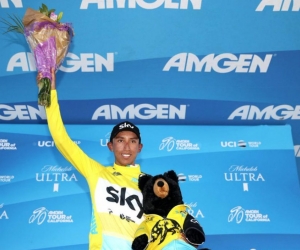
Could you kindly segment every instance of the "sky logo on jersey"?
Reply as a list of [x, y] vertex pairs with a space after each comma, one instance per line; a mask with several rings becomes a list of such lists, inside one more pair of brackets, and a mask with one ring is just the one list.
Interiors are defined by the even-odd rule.
[[[106, 58], [98, 54], [94, 53], [80, 53], [79, 56], [75, 54], [69, 52], [66, 57], [63, 63], [59, 69], [64, 72], [72, 73], [77, 71], [86, 72], [101, 72], [105, 69], [108, 73], [114, 71], [114, 53], [107, 53]], [[37, 71], [36, 67], [34, 57], [32, 53], [28, 52], [19, 52], [11, 57], [8, 63], [7, 68], [7, 72], [18, 70], [18, 69], [24, 72], [33, 71]]]
[[162, 7], [166, 9], [179, 9], [186, 10], [189, 8], [196, 10], [201, 10], [202, 0], [181, 0], [177, 1], [171, 0], [154, 0], [150, 1], [138, 0], [115, 0], [117, 1], [111, 0], [82, 0], [81, 2], [80, 9], [88, 9], [92, 4], [97, 6], [98, 9], [129, 8], [139, 8], [152, 10], [150, 9], [156, 9]]
[[163, 69], [163, 71], [169, 71], [173, 68], [177, 69], [178, 72], [207, 72], [228, 73], [232, 72], [239, 73], [256, 73], [254, 72], [266, 73], [267, 72], [273, 56], [273, 54], [267, 54], [263, 57], [253, 54], [244, 54], [236, 55], [229, 53], [225, 53], [217, 55], [213, 54], [206, 55], [202, 59], [198, 58], [195, 54], [189, 53], [179, 53], [172, 57], [166, 64]]
[[[142, 199], [143, 201], [142, 195], [139, 191], [134, 188], [128, 187], [123, 187], [117, 184], [111, 183], [107, 180], [99, 178], [96, 186], [94, 195], [95, 199], [95, 212], [114, 214], [122, 219], [139, 224], [143, 220]], [[103, 192], [104, 189], [107, 192]]]
[[261, 0], [261, 1], [258, 6], [257, 5], [256, 11], [264, 11], [264, 9], [269, 7], [273, 7], [273, 11], [290, 11], [288, 10], [295, 11], [299, 11], [300, 9], [300, 0]]
[[0, 0], [0, 7], [3, 8], [9, 8], [13, 5], [16, 8], [22, 8], [23, 6], [22, 0]]
[[300, 105], [296, 105], [295, 107], [289, 106], [291, 105], [282, 105], [276, 106], [272, 105], [268, 106], [262, 110], [256, 106], [252, 105], [245, 105], [238, 108], [232, 112], [228, 118], [228, 120], [233, 120], [237, 118], [241, 119], [242, 120], [268, 120], [272, 119], [277, 120], [288, 120], [286, 119], [299, 120], [300, 118]]

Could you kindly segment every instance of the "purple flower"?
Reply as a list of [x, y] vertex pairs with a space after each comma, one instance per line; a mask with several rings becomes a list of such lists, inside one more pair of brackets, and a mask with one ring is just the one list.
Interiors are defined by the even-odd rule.
[[56, 50], [55, 37], [51, 36], [53, 37], [49, 37], [49, 39], [42, 43], [39, 43], [34, 50], [35, 60], [36, 58], [36, 64], [38, 71], [42, 73], [43, 77], [47, 77], [47, 78], [51, 79], [51, 68], [56, 68]]
[[51, 12], [50, 17], [50, 19], [54, 20], [52, 21], [57, 21], [57, 15], [53, 12]]

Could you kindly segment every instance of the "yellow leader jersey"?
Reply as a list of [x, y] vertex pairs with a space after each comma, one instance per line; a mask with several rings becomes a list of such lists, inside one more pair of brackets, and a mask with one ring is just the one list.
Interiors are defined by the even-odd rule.
[[66, 131], [60, 115], [60, 111], [58, 103], [56, 90], [51, 90], [51, 106], [46, 108], [49, 129], [56, 146], [65, 158], [86, 178], [90, 191], [93, 212], [89, 237], [89, 250], [97, 250], [130, 249], [135, 231], [143, 219], [142, 204], [142, 195], [138, 187], [138, 178], [141, 172], [139, 165], [125, 167], [116, 165], [105, 167], [89, 157], [71, 140]]
[[146, 234], [148, 237], [148, 246], [144, 249], [151, 250], [158, 250], [163, 249], [168, 246], [171, 242], [175, 240], [179, 240], [183, 238], [183, 225], [185, 220], [188, 213], [187, 210], [188, 206], [184, 204], [178, 205], [172, 208], [168, 214], [166, 218], [156, 214], [151, 214], [145, 215], [145, 219], [140, 225], [135, 234], [135, 238], [141, 235]]

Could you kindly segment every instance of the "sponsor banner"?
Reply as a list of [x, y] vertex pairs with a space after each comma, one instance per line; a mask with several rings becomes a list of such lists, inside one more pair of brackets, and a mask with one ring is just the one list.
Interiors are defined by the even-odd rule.
[[[42, 197], [29, 201], [13, 204], [3, 202], [3, 208], [0, 208], [0, 221], [1, 227], [5, 229], [1, 231], [2, 236], [0, 240], [2, 249], [37, 249], [50, 248], [70, 249], [64, 246], [74, 246], [74, 249], [87, 249], [87, 234], [84, 232], [89, 232], [91, 213], [89, 206], [90, 201], [87, 193], [82, 194], [78, 193], [74, 195], [57, 196], [52, 198]], [[24, 191], [27, 189], [26, 183], [22, 182], [18, 184], [20, 189]], [[18, 240], [14, 242], [10, 230], [14, 228], [14, 235], [18, 235]], [[47, 196], [48, 191], [43, 188], [40, 191], [36, 190], [36, 194], [40, 192]], [[49, 240], [49, 233], [51, 233], [51, 238], [56, 240]], [[74, 240], [67, 240], [75, 236]], [[85, 231], [82, 233], [78, 231]]]
[[[298, 155], [298, 146], [293, 144], [290, 126], [187, 126], [139, 125], [144, 146], [136, 161], [141, 164], [143, 171], [154, 175], [173, 169], [178, 175], [185, 203], [189, 206], [189, 212], [198, 219], [208, 236], [245, 234], [246, 235], [300, 235], [298, 223], [300, 219], [298, 211], [300, 190], [295, 159], [295, 154]], [[31, 237], [25, 235], [29, 231], [40, 238], [33, 245], [37, 249], [74, 244], [72, 233], [80, 234], [77, 244], [87, 244], [91, 212], [89, 191], [85, 180], [60, 154], [55, 147], [46, 125], [40, 125], [0, 125], [1, 143], [8, 147], [15, 144], [16, 150], [1, 150], [0, 154], [2, 167], [0, 171], [0, 224], [5, 225], [6, 230], [0, 244], [5, 247], [11, 244], [9, 233], [14, 228], [21, 230], [23, 235], [19, 240], [25, 249], [33, 247]], [[65, 125], [71, 139], [92, 158], [106, 165], [113, 163], [113, 156], [105, 145], [113, 125]], [[47, 231], [55, 232], [53, 237], [61, 234], [66, 235], [57, 242], [45, 240], [43, 234]], [[248, 245], [255, 249], [265, 249], [259, 245]], [[132, 218], [132, 213], [124, 211], [128, 217]], [[103, 209], [98, 199], [99, 204], [98, 209]], [[26, 190], [21, 195], [19, 190]]]
[[[201, 123], [205, 124], [207, 123], [217, 125], [259, 125], [262, 123], [265, 125], [280, 125], [291, 124], [295, 143], [299, 140], [297, 136], [299, 129], [298, 125], [300, 120], [300, 105], [275, 104], [257, 103], [227, 102], [207, 100], [203, 100], [156, 98], [147, 99], [135, 98], [119, 98], [121, 99], [82, 101], [60, 101], [61, 112], [66, 124], [114, 124], [126, 120], [130, 120], [137, 124], [168, 125], [184, 125]], [[46, 116], [44, 108], [35, 102], [23, 103], [0, 104], [0, 124], [27, 124], [46, 123]], [[220, 109], [222, 106], [222, 113], [217, 116], [215, 115]], [[5, 142], [1, 142], [0, 148], [6, 146]], [[77, 112], [69, 112], [75, 108]]]
[[[112, 125], [126, 119], [140, 125], [145, 146], [138, 158], [144, 170], [155, 174], [164, 170], [175, 169], [178, 173], [186, 204], [190, 205], [190, 212], [200, 220], [208, 235], [208, 248], [263, 250], [292, 249], [299, 240], [298, 213], [300, 166], [300, 116], [299, 87], [300, 49], [299, 44], [300, 0], [254, 0], [250, 1], [198, 0], [65, 0], [44, 0], [47, 7], [65, 12], [62, 21], [71, 21], [76, 32], [68, 54], [57, 73], [57, 87], [63, 119], [74, 142], [96, 160], [104, 159], [103, 164], [112, 164], [113, 158], [106, 146]], [[87, 249], [87, 234], [90, 222], [89, 192], [84, 179], [57, 151], [47, 128], [44, 108], [37, 105], [36, 66], [25, 39], [20, 35], [9, 33], [0, 38], [1, 57], [0, 66], [0, 224], [7, 230], [1, 231], [0, 244], [2, 248], [14, 250], [56, 248], [76, 250]], [[22, 18], [27, 8], [38, 9], [41, 3], [22, 0], [0, 0], [0, 16], [16, 15]], [[11, 230], [18, 236], [18, 242], [11, 238]], [[224, 233], [228, 237], [225, 245], [221, 246]], [[280, 203], [283, 199], [286, 205], [283, 209]]]
[[[289, 90], [297, 87], [300, 77], [298, 70], [300, 63], [297, 59], [300, 55], [300, 51], [282, 51], [251, 53], [214, 53], [206, 55], [182, 52], [177, 55], [154, 59], [148, 59], [124, 62], [116, 62], [111, 66], [115, 60], [106, 55], [98, 57], [104, 58], [98, 61], [86, 61], [79, 64], [78, 59], [67, 58], [57, 74], [59, 95], [61, 100], [85, 100], [125, 98], [160, 98], [162, 94], [162, 88], [168, 92], [162, 96], [168, 98], [246, 102], [250, 103], [255, 102], [268, 103], [275, 105], [299, 105], [296, 93]], [[3, 71], [11, 74], [1, 77], [0, 91], [10, 95], [5, 95], [1, 99], [1, 104], [16, 102], [22, 102], [35, 101], [37, 89], [35, 84], [36, 69], [31, 67], [28, 63], [29, 59], [23, 61], [21, 55], [6, 60], [6, 65], [3, 65]], [[276, 86], [280, 86], [288, 82], [289, 88], [284, 91]], [[81, 91], [69, 91], [78, 87]], [[214, 115], [222, 114], [221, 109]], [[26, 91], [24, 96], [24, 85], [27, 86]], [[14, 82], [8, 85], [4, 82]], [[80, 102], [75, 106], [80, 108]]]
[[[126, 61], [167, 57], [183, 52], [192, 53], [196, 55], [201, 55], [213, 53], [253, 53], [263, 51], [274, 51], [299, 50], [294, 40], [299, 33], [297, 28], [299, 7], [298, 1], [282, 0], [241, 2], [236, 0], [226, 4], [221, 0], [210, 1], [204, 0], [182, 0], [176, 1], [172, 0], [138, 1], [85, 0], [73, 2], [71, 6], [69, 1], [45, 0], [46, 6], [56, 6], [57, 11], [64, 10], [63, 20], [72, 21], [76, 30], [74, 41], [71, 50], [74, 54], [89, 53], [85, 58], [92, 58], [92, 54], [99, 53], [103, 55], [107, 53], [117, 53], [116, 61]], [[0, 14], [13, 13], [23, 16], [27, 7], [38, 9], [39, 4], [22, 0], [0, 0]], [[5, 48], [4, 54], [6, 59], [11, 51], [20, 52], [26, 48], [26, 41], [7, 46], [9, 40], [1, 39], [0, 47]], [[87, 29], [89, 27], [99, 20], [99, 29]], [[189, 51], [181, 51], [181, 48], [187, 48]], [[89, 51], [85, 52], [87, 42]], [[290, 29], [282, 29], [288, 25]], [[145, 27], [149, 32], [143, 32]], [[262, 37], [262, 39], [255, 39], [254, 37]], [[214, 10], [215, 16], [210, 15]], [[122, 33], [117, 32], [121, 27]], [[1, 60], [0, 66], [4, 68]], [[255, 42], [244, 42], [255, 40]], [[157, 41], [157, 37], [162, 38]], [[201, 36], [198, 35], [201, 30]]]

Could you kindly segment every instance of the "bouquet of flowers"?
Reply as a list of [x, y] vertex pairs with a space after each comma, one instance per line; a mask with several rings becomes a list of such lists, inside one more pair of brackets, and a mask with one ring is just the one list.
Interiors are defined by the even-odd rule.
[[38, 72], [42, 72], [42, 78], [39, 82], [38, 104], [44, 106], [50, 106], [51, 98], [50, 99], [51, 87], [51, 68], [58, 70], [66, 55], [74, 33], [71, 23], [60, 23], [63, 13], [61, 12], [57, 15], [55, 14], [55, 10], [53, 9], [48, 10], [48, 7], [43, 3], [38, 12], [28, 7], [22, 21], [15, 16], [9, 16], [11, 21], [2, 19], [2, 23], [5, 23], [8, 27], [6, 32], [12, 31], [24, 34], [26, 40], [34, 56]]

